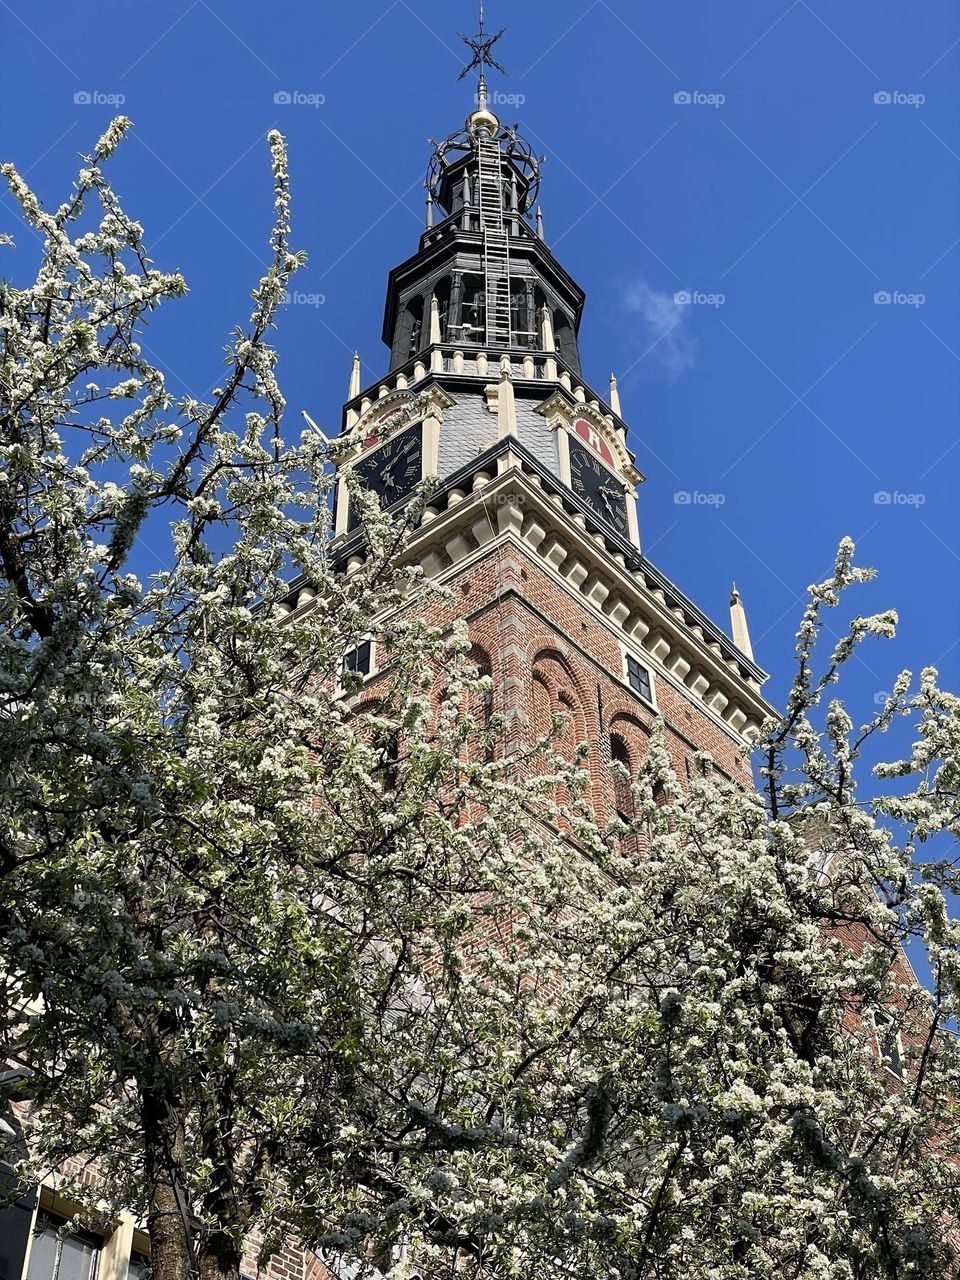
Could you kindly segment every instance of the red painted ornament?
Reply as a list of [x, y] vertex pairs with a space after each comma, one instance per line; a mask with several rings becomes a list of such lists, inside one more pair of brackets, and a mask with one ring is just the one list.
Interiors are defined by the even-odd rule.
[[612, 468], [616, 466], [612, 452], [604, 439], [594, 426], [585, 419], [581, 418], [575, 422], [574, 429], [577, 435]]
[[396, 408], [388, 412], [378, 419], [375, 430], [363, 440], [363, 448], [366, 449], [371, 447], [379, 442], [381, 437], [381, 429], [393, 418], [401, 413], [401, 408]]

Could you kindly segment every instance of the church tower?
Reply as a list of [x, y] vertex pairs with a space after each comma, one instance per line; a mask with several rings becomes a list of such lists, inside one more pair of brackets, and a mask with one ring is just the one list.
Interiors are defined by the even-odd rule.
[[[629, 447], [615, 378], [603, 393], [593, 389], [582, 368], [578, 340], [586, 294], [550, 251], [538, 202], [541, 163], [516, 129], [505, 126], [489, 108], [485, 78], [497, 38], [480, 33], [470, 44], [479, 73], [478, 105], [461, 129], [436, 145], [428, 172], [426, 225], [415, 252], [389, 275], [382, 336], [389, 353], [382, 375], [367, 383], [356, 357], [342, 421], [334, 546], [347, 569], [364, 557], [364, 537], [346, 479], [348, 471], [386, 507], [400, 509], [423, 478], [434, 477], [437, 484], [408, 553], [452, 589], [452, 603], [430, 605], [439, 623], [465, 618], [478, 660], [492, 674], [498, 707], [520, 728], [546, 726], [557, 711], [568, 717], [574, 740], [593, 743], [592, 765], [600, 808], [615, 807], [614, 759], [636, 768], [656, 716], [662, 717], [674, 765], [682, 780], [696, 751], [706, 751], [725, 774], [750, 783], [742, 752], [769, 711], [760, 691], [765, 676], [753, 659], [742, 601], [734, 594], [731, 639], [642, 553], [637, 494], [644, 477]], [[355, 657], [359, 671], [375, 677], [378, 658], [375, 640]]]

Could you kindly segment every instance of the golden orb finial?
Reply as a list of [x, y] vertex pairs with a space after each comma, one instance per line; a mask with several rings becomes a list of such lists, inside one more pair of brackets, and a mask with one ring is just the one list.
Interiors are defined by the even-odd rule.
[[492, 138], [498, 135], [501, 126], [498, 117], [485, 106], [475, 111], [467, 118], [466, 127], [469, 132], [487, 132]]

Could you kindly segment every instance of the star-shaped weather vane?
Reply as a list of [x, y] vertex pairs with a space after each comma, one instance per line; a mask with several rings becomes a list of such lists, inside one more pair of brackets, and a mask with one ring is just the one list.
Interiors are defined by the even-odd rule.
[[461, 33], [460, 37], [473, 53], [473, 58], [469, 65], [461, 72], [459, 79], [464, 79], [474, 68], [479, 68], [481, 81], [485, 78], [485, 69], [490, 68], [498, 71], [502, 74], [507, 75], [505, 68], [492, 57], [491, 51], [506, 31], [505, 27], [492, 36], [485, 31], [484, 5], [481, 1], [479, 31], [476, 36], [471, 37]]

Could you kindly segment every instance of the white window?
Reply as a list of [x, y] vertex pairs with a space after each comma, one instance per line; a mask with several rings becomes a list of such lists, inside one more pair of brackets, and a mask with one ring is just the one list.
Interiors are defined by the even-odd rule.
[[102, 1241], [86, 1232], [77, 1232], [62, 1238], [58, 1234], [64, 1225], [63, 1221], [42, 1212], [38, 1219], [31, 1250], [26, 1280], [95, 1280], [98, 1273]]

